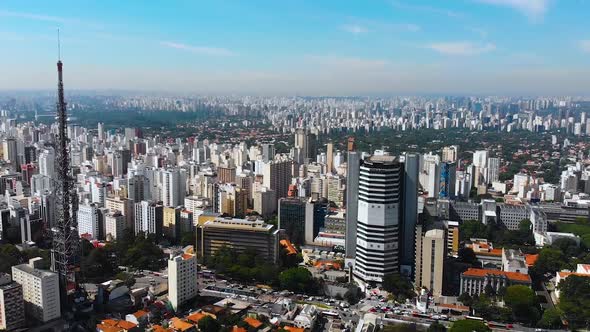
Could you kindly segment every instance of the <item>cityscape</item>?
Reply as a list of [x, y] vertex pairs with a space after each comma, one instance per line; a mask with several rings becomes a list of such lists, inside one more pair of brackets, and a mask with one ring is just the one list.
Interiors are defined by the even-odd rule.
[[[334, 6], [309, 2], [278, 4], [267, 2], [255, 11], [240, 1], [199, 5], [172, 1], [169, 6], [110, 2], [107, 10], [91, 0], [86, 9], [64, 10], [74, 4], [59, 0], [54, 13], [38, 2], [30, 7], [11, 1], [0, 5], [0, 42], [17, 44], [0, 56], [11, 66], [0, 81], [0, 323], [0, 331], [195, 332], [352, 331], [356, 332], [585, 331], [590, 329], [590, 86], [587, 76], [590, 34], [562, 51], [565, 63], [554, 62], [555, 53], [532, 50], [525, 62], [571, 73], [568, 78], [531, 75], [487, 58], [487, 65], [519, 78], [509, 82], [496, 76], [463, 79], [463, 73], [432, 89], [439, 76], [415, 69], [422, 78], [410, 79], [400, 70], [400, 84], [407, 80], [408, 91], [383, 78], [392, 69], [388, 61], [305, 55], [307, 63], [322, 60], [316, 76], [294, 65], [289, 79], [243, 72], [230, 61], [267, 43], [281, 47], [275, 33], [294, 26], [294, 17], [315, 26], [317, 38], [336, 47], [338, 38], [317, 28], [342, 16], [339, 33], [350, 36], [351, 52], [379, 33], [413, 34], [417, 44], [425, 31], [432, 37], [460, 34], [449, 25], [437, 33], [419, 17], [465, 25], [485, 14], [504, 23], [495, 33], [508, 27], [524, 40], [531, 29], [553, 38], [548, 28], [565, 34], [588, 25], [579, 16], [590, 4], [541, 0], [405, 1]], [[243, 23], [272, 12], [276, 31], [264, 24], [240, 27], [230, 23], [212, 35], [239, 34], [254, 44], [237, 49], [159, 41], [157, 46], [193, 54], [194, 60], [168, 55], [152, 67], [157, 73], [164, 69], [159, 62], [175, 62], [175, 71], [193, 61], [214, 69], [219, 58], [228, 58], [228, 75], [203, 71], [203, 82], [190, 77], [194, 68], [185, 70], [186, 82], [174, 72], [155, 80], [151, 74], [131, 74], [136, 65], [147, 71], [160, 51], [149, 52], [126, 35], [132, 28], [113, 35], [108, 31], [124, 17], [139, 28], [157, 26], [163, 34], [179, 27], [218, 27], [212, 19], [221, 13]], [[434, 43], [419, 47], [457, 59], [501, 52], [506, 41], [472, 25], [465, 33], [480, 35], [481, 42]], [[99, 45], [106, 40], [127, 44], [119, 52], [145, 52], [134, 64], [117, 64], [112, 89], [101, 85], [114, 69], [94, 70], [104, 64]], [[90, 30], [97, 41], [88, 60], [76, 58], [85, 42], [75, 37]], [[45, 39], [28, 38], [34, 29], [51, 30], [54, 54], [43, 50]], [[418, 56], [412, 66], [436, 68], [440, 65]], [[438, 74], [464, 62], [467, 72], [474, 60], [460, 60]], [[297, 34], [288, 30], [294, 47], [303, 42]], [[267, 50], [270, 64], [282, 52]], [[374, 78], [378, 88], [364, 80]], [[264, 38], [258, 28], [269, 29]]]

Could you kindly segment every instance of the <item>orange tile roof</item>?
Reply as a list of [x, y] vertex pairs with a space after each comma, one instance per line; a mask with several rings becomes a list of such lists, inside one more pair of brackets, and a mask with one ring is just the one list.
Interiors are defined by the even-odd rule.
[[178, 317], [174, 317], [172, 318], [171, 319], [171, 324], [173, 328], [173, 329], [177, 330], [184, 331], [188, 330], [194, 327], [194, 325], [183, 321], [179, 318]]
[[235, 327], [234, 325], [231, 331], [234, 332], [247, 332], [247, 329], [240, 327], [239, 327], [235, 325]]
[[203, 318], [206, 316], [208, 316], [201, 312], [197, 312], [185, 317], [190, 321], [196, 323], [197, 323]]
[[126, 321], [122, 320], [120, 320], [117, 324], [117, 326], [122, 328], [126, 330], [129, 330], [134, 328], [138, 326], [137, 325], [131, 322]]
[[136, 312], [132, 314], [137, 318], [140, 318], [148, 314], [146, 311], [142, 310], [139, 310]]
[[244, 320], [247, 324], [254, 328], [259, 328], [261, 325], [262, 327], [262, 322], [254, 318], [248, 317], [247, 316]]
[[537, 260], [539, 256], [538, 254], [527, 254], [526, 256], [525, 254], [525, 259], [527, 267], [532, 267], [535, 263]]
[[328, 260], [324, 260], [322, 261], [317, 261], [314, 266], [317, 268], [324, 268], [328, 270], [341, 270], [342, 268], [341, 263], [337, 261]]
[[194, 255], [188, 254], [184, 253], [186, 254], [182, 254], [182, 258], [185, 260], [186, 260], [190, 259], [194, 257]]
[[289, 240], [283, 239], [284, 240], [280, 240], [280, 244], [284, 247], [285, 247], [288, 252], [288, 254], [297, 254], [297, 250], [296, 249]]
[[472, 277], [484, 277], [488, 275], [501, 275], [506, 277], [511, 280], [531, 283], [531, 279], [529, 275], [516, 272], [509, 272], [498, 270], [487, 269], [469, 268], [468, 270], [462, 273], [462, 275]]
[[446, 308], [453, 309], [461, 311], [469, 311], [469, 307], [467, 306], [466, 306], [455, 304], [440, 303], [435, 306]]
[[97, 324], [96, 326], [98, 331], [99, 330], [105, 332], [124, 332], [124, 330], [118, 327], [106, 325], [104, 324]]
[[302, 328], [300, 328], [289, 326], [284, 326], [283, 329], [291, 332], [303, 332], [306, 331]]
[[574, 272], [560, 271], [558, 273], [561, 278], [565, 278], [571, 275], [579, 276], [584, 277], [590, 277], [590, 274], [578, 273]]
[[117, 320], [111, 319], [104, 319], [106, 320], [102, 320], [102, 324], [105, 325], [112, 326], [116, 326], [117, 324]]
[[165, 328], [160, 325], [154, 325], [152, 326], [153, 332], [173, 332], [173, 330], [169, 328]]

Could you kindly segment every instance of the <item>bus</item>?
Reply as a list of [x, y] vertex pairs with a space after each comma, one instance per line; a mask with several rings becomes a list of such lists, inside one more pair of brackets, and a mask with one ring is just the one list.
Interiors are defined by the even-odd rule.
[[199, 272], [202, 276], [204, 278], [215, 278], [215, 273], [213, 271], [209, 270], [203, 270]]
[[488, 324], [487, 324], [489, 328], [498, 329], [512, 329], [513, 327], [513, 325], [511, 324], [505, 324], [493, 322], [488, 322]]
[[484, 322], [484, 319], [480, 317], [470, 316], [465, 316], [465, 319], [474, 320]]

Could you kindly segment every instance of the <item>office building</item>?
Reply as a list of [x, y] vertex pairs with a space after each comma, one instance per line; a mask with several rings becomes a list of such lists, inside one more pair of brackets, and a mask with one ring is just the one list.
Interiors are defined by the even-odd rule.
[[61, 317], [61, 311], [58, 273], [41, 270], [38, 267], [42, 259], [38, 257], [30, 259], [28, 264], [21, 264], [12, 267], [12, 279], [22, 287], [26, 315], [40, 322], [45, 322]]
[[314, 240], [318, 235], [325, 224], [325, 219], [328, 212], [329, 203], [324, 199], [317, 200], [311, 199], [306, 202], [305, 219], [305, 244], [314, 244]]
[[400, 232], [401, 236], [400, 259], [402, 273], [407, 276], [412, 275], [412, 270], [415, 264], [415, 232], [418, 216], [418, 197], [419, 175], [419, 162], [420, 156], [417, 154], [406, 154], [404, 164], [404, 176], [403, 213], [403, 218]]
[[359, 176], [360, 161], [358, 152], [349, 150], [347, 157], [347, 168], [346, 191], [346, 230], [345, 253], [346, 259], [351, 260], [355, 258], [357, 234], [358, 200]]
[[299, 245], [304, 244], [305, 230], [306, 202], [303, 198], [289, 197], [279, 199], [278, 224], [279, 229], [284, 230], [287, 236], [292, 243]]
[[0, 330], [13, 330], [24, 327], [25, 323], [25, 312], [23, 296], [23, 289], [21, 285], [12, 281], [10, 274], [0, 273]]
[[396, 157], [385, 155], [374, 155], [364, 160], [360, 166], [357, 229], [357, 242], [355, 263], [353, 272], [355, 277], [363, 283], [381, 283], [385, 275], [399, 272], [399, 230], [401, 214], [403, 188], [404, 166]]
[[247, 219], [223, 218], [215, 218], [214, 220], [206, 221], [201, 227], [201, 251], [205, 258], [213, 255], [223, 247], [231, 248], [237, 254], [244, 252], [247, 249], [253, 249], [268, 262], [276, 263], [278, 261], [279, 245], [279, 231], [274, 229], [273, 225], [266, 224], [264, 221], [251, 218]]
[[168, 298], [174, 310], [178, 310], [179, 307], [198, 295], [197, 278], [197, 260], [195, 254], [183, 253], [177, 254], [171, 253], [168, 262]]
[[416, 255], [415, 282], [416, 286], [426, 288], [435, 296], [441, 296], [443, 287], [443, 272], [444, 260], [446, 256], [445, 235], [445, 231], [441, 229], [431, 229], [422, 234], [416, 233], [416, 236], [421, 238], [416, 240]]

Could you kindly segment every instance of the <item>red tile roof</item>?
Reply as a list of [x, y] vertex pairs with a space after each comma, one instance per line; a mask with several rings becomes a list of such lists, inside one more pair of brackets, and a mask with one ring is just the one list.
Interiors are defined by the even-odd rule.
[[538, 254], [527, 254], [526, 256], [525, 254], [525, 259], [527, 266], [528, 267], [532, 267], [535, 263], [537, 260], [539, 256]]
[[254, 328], [259, 328], [261, 325], [262, 327], [262, 322], [254, 318], [248, 317], [247, 316], [244, 320], [247, 324]]
[[516, 272], [509, 272], [498, 270], [486, 269], [470, 268], [461, 274], [464, 276], [473, 277], [484, 277], [488, 275], [501, 275], [506, 277], [511, 280], [530, 283], [531, 279], [529, 275]]

